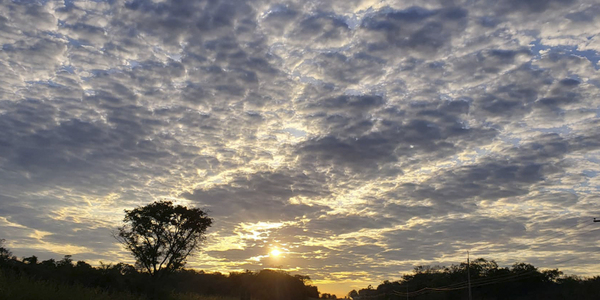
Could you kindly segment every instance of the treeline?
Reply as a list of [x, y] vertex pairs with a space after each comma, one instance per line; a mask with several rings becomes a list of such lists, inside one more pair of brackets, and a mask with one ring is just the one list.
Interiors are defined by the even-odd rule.
[[540, 270], [532, 265], [525, 263], [517, 263], [509, 267], [499, 267], [495, 261], [479, 258], [468, 265], [464, 263], [447, 267], [441, 266], [419, 266], [414, 269], [413, 273], [404, 275], [401, 280], [393, 282], [385, 281], [376, 288], [370, 286], [359, 291], [353, 290], [347, 295], [352, 299], [357, 300], [361, 299], [402, 300], [406, 299], [433, 300], [456, 300], [469, 299], [469, 291], [468, 274], [470, 274], [470, 280], [472, 299], [481, 300], [534, 300], [538, 299], [551, 300], [565, 299], [592, 300], [600, 299], [600, 277], [584, 278], [576, 276], [565, 276], [559, 269]]
[[69, 255], [60, 260], [51, 259], [40, 261], [34, 256], [19, 259], [5, 255], [0, 255], [0, 270], [3, 276], [8, 276], [12, 278], [26, 278], [31, 280], [98, 289], [104, 293], [126, 293], [153, 299], [167, 299], [170, 294], [174, 292], [181, 294], [194, 294], [206, 296], [217, 296], [248, 300], [252, 299], [261, 300], [304, 300], [308, 298], [319, 298], [318, 287], [310, 285], [310, 277], [300, 275], [291, 275], [286, 272], [266, 269], [255, 273], [249, 271], [225, 275], [220, 273], [210, 273], [184, 269], [175, 271], [166, 276], [159, 278], [153, 277], [144, 272], [138, 272], [134, 266], [122, 263], [112, 264], [102, 264], [98, 267], [94, 267], [83, 261], [73, 261]]

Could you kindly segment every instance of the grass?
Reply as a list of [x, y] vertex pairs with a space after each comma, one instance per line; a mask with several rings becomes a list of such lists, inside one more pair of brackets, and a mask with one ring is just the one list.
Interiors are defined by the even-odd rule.
[[68, 300], [72, 299], [91, 300], [145, 300], [144, 298], [127, 293], [108, 293], [99, 289], [89, 288], [77, 285], [72, 285], [57, 283], [49, 281], [34, 280], [24, 276], [8, 276], [0, 271], [0, 299], [21, 300], [38, 300], [42, 299], [51, 300]]
[[[0, 271], [0, 300], [146, 300], [146, 297], [124, 292], [114, 293], [109, 293], [97, 288], [90, 288], [77, 285], [71, 285], [46, 281], [36, 280], [22, 276], [7, 276]], [[175, 293], [170, 295], [169, 300], [236, 300], [236, 298], [232, 298], [208, 296], [202, 296], [194, 294], [185, 294]]]

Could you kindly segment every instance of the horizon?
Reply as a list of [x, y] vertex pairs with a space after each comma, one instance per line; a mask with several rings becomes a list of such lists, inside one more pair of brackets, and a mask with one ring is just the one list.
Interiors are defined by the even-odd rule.
[[[439, 271], [443, 271], [447, 267], [466, 265], [467, 260], [450, 264], [449, 265], [441, 264], [415, 265], [412, 270], [402, 273], [400, 277], [392, 279], [384, 279], [379, 282], [367, 284], [366, 286], [353, 286], [352, 290], [337, 290], [336, 287], [341, 286], [345, 287], [347, 285], [336, 283], [326, 283], [322, 285], [331, 287], [327, 291], [321, 290], [321, 286], [315, 284], [311, 278], [306, 284], [314, 286], [319, 289], [319, 294], [328, 294], [335, 295], [339, 298], [346, 298], [351, 291], [357, 291], [373, 287], [375, 290], [380, 285], [386, 282], [398, 282], [402, 283], [404, 280], [401, 276], [415, 274], [415, 270], [419, 267], [430, 267]], [[237, 270], [224, 272], [217, 270], [207, 272], [204, 270], [187, 268], [185, 265], [182, 269], [192, 270], [209, 274], [222, 274], [228, 276], [233, 273], [242, 273], [250, 271], [257, 274], [261, 271], [268, 270], [287, 273], [291, 275], [301, 275], [310, 277], [309, 274], [301, 274], [294, 272], [289, 272], [277, 267], [267, 267], [262, 269], [252, 270]], [[562, 272], [559, 278], [567, 278], [574, 275], [580, 279], [587, 279], [600, 277], [599, 273], [592, 273], [585, 275], [568, 273], [559, 268], [547, 268], [543, 266], [533, 266], [539, 271], [556, 270]], [[496, 264], [499, 269], [504, 268], [509, 269], [515, 265], [522, 263], [531, 265], [530, 263], [521, 261], [516, 261], [509, 264]], [[85, 262], [95, 268], [123, 262], [105, 262], [100, 261], [97, 263]], [[484, 261], [497, 263], [493, 258], [473, 257], [470, 260], [473, 264], [476, 260], [483, 259]], [[72, 262], [80, 262], [70, 255], [66, 255]], [[44, 259], [36, 256], [38, 263], [43, 265]], [[429, 288], [434, 288], [437, 286], [430, 286], [418, 290], [423, 290]], [[21, 260], [29, 258], [32, 256], [23, 256]], [[60, 262], [59, 258], [48, 258]], [[133, 266], [134, 262], [129, 262], [125, 263]], [[140, 269], [141, 273], [145, 271]], [[570, 259], [564, 262], [572, 260]], [[18, 259], [20, 259], [14, 255]]]
[[592, 0], [367, 1], [174, 0], [31, 0], [0, 2], [0, 120], [0, 237], [17, 257], [36, 255], [43, 259], [72, 255], [75, 260], [131, 263], [135, 260], [110, 235], [123, 221], [124, 211], [161, 199], [204, 210], [215, 220], [201, 249], [185, 266], [212, 273], [273, 268], [309, 276], [322, 292], [345, 296], [349, 291], [397, 279], [418, 265], [458, 265], [468, 253], [507, 265], [519, 261], [583, 276], [597, 275], [600, 224], [591, 222], [600, 215], [600, 4]]

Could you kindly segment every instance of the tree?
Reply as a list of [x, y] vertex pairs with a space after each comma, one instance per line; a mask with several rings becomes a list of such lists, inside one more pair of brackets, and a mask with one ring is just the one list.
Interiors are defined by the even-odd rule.
[[22, 260], [23, 262], [28, 264], [35, 265], [38, 263], [38, 257], [34, 255], [33, 255], [29, 257], [24, 257]]
[[57, 262], [57, 264], [56, 264], [58, 267], [67, 268], [73, 267], [73, 264], [72, 255], [65, 255], [63, 259]]
[[125, 210], [124, 225], [118, 228], [118, 232], [114, 236], [135, 257], [137, 267], [146, 271], [154, 277], [184, 267], [187, 258], [193, 250], [198, 249], [201, 243], [205, 238], [205, 232], [212, 223], [212, 219], [207, 216], [205, 212], [197, 208], [189, 208], [179, 205], [175, 205], [169, 201], [158, 201], [153, 203], [130, 210]]
[[9, 249], [5, 248], [4, 245], [5, 241], [4, 239], [0, 239], [0, 261], [4, 261], [10, 259], [12, 256], [12, 254]]

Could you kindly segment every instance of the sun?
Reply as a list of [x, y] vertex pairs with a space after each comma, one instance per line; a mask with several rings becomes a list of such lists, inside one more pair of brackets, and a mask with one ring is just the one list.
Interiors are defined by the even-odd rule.
[[271, 256], [276, 257], [280, 256], [282, 253], [281, 251], [277, 249], [273, 249], [270, 253]]

